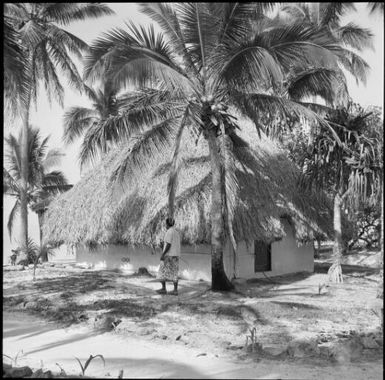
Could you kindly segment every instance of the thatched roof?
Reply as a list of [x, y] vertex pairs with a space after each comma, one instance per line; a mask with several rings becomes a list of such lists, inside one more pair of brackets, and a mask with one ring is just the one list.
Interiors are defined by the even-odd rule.
[[[51, 203], [46, 213], [43, 229], [44, 240], [48, 242], [59, 241], [68, 244], [125, 243], [155, 246], [163, 239], [164, 229], [164, 219], [167, 215], [167, 183], [172, 151], [158, 159], [156, 165], [143, 172], [137, 180], [119, 192], [111, 182], [111, 174], [117, 163], [126, 150], [121, 148], [111, 152], [69, 191], [61, 195]], [[249, 148], [237, 149], [244, 162], [244, 167], [237, 164], [237, 177], [239, 185], [239, 191], [233, 226], [236, 241], [261, 239], [270, 242], [282, 238], [285, 234], [281, 218], [286, 217], [294, 226], [297, 240], [301, 241], [312, 239], [316, 235], [331, 236], [330, 228], [332, 224], [330, 207], [317, 196], [298, 190], [296, 183], [299, 174], [297, 169], [288, 159], [285, 153], [263, 134], [260, 139], [252, 125], [247, 124], [240, 134], [250, 144]], [[197, 147], [187, 131], [182, 142], [186, 145], [183, 150], [186, 164], [179, 177], [175, 211], [176, 227], [182, 232], [183, 242], [191, 244], [210, 243], [210, 219], [211, 179], [207, 143], [201, 138]]]

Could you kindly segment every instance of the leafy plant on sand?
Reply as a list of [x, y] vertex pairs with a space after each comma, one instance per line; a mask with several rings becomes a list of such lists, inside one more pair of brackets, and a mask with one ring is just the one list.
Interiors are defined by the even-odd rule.
[[100, 357], [102, 360], [104, 365], [105, 365], [105, 361], [103, 356], [99, 354], [94, 356], [92, 355], [90, 355], [89, 358], [85, 361], [84, 365], [82, 364], [80, 360], [76, 357], [75, 358], [79, 364], [81, 368], [82, 374], [82, 376], [84, 376], [87, 369], [92, 360], [98, 357]]
[[[251, 352], [253, 352], [261, 347], [260, 343], [257, 342], [256, 333], [256, 329], [254, 326], [253, 328], [248, 331], [250, 331], [250, 335], [247, 335], [246, 338], [246, 342], [245, 347], [247, 351], [251, 345]], [[250, 344], [249, 346], [249, 342], [250, 340]]]
[[19, 358], [24, 356], [24, 354], [23, 350], [19, 350], [14, 357], [8, 356], [10, 355], [3, 354], [3, 356], [11, 360], [12, 366], [16, 367], [18, 362], [18, 360]]
[[251, 119], [259, 131], [269, 131], [270, 125], [261, 123], [261, 116], [266, 113], [284, 118], [294, 116], [329, 129], [338, 141], [338, 137], [323, 119], [298, 97], [294, 100], [286, 95], [282, 84], [292, 68], [305, 71], [308, 67], [337, 69], [339, 62], [346, 53], [336, 38], [327, 27], [308, 25], [296, 20], [285, 22], [278, 18], [268, 18], [267, 13], [274, 7], [274, 3], [211, 3], [149, 4], [140, 4], [140, 9], [161, 27], [158, 35], [152, 25], [148, 29], [131, 24], [125, 29], [114, 29], [96, 40], [91, 47], [91, 54], [85, 58], [85, 78], [90, 81], [105, 77], [117, 84], [134, 87], [125, 110], [105, 121], [103, 129], [93, 129], [95, 141], [100, 141], [100, 148], [107, 142], [102, 138], [108, 134], [110, 143], [124, 144], [128, 138], [137, 140], [125, 151], [125, 156], [114, 172], [113, 179], [123, 181], [154, 162], [158, 154], [173, 152], [168, 186], [169, 214], [173, 216], [175, 191], [178, 184], [178, 174], [186, 164], [180, 158], [182, 135], [187, 132], [198, 142], [203, 138], [208, 145], [211, 165], [212, 193], [211, 212], [212, 290], [228, 290], [233, 288], [225, 273], [223, 263], [223, 249], [226, 237], [236, 249], [232, 225], [235, 200], [238, 189], [234, 165], [239, 156], [237, 152], [245, 143], [235, 132], [242, 127], [238, 116]]

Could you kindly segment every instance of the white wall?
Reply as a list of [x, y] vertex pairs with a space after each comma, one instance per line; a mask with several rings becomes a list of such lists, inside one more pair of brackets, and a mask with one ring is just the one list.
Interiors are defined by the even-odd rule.
[[80, 264], [91, 265], [95, 268], [100, 269], [115, 269], [117, 268], [125, 270], [128, 272], [135, 272], [136, 269], [140, 267], [147, 267], [149, 271], [151, 266], [159, 265], [159, 256], [154, 254], [153, 253], [150, 248], [134, 247], [130, 247], [126, 245], [111, 245], [100, 246], [95, 250], [91, 251], [83, 245], [79, 245], [76, 249], [76, 261]]
[[[128, 273], [134, 273], [141, 267], [146, 267], [150, 273], [156, 274], [159, 267], [161, 253], [160, 249], [153, 251], [147, 247], [136, 247], [120, 245], [99, 246], [96, 251], [89, 251], [84, 245], [79, 245], [76, 249], [76, 262], [85, 266], [91, 266], [97, 269], [114, 269], [118, 268]], [[180, 265], [180, 274], [182, 278], [194, 280], [201, 280], [210, 281], [211, 275], [210, 262], [210, 247], [207, 245], [199, 245], [195, 246], [182, 246]]]
[[[274, 276], [304, 271], [305, 272], [314, 272], [314, 256], [313, 245], [311, 242], [305, 245], [298, 245], [294, 237], [294, 233], [293, 229], [287, 221], [282, 220], [287, 234], [283, 239], [272, 244], [271, 255], [271, 271], [264, 272], [268, 276]], [[243, 241], [238, 245], [236, 258], [237, 264], [235, 273], [237, 278], [264, 278], [263, 272], [254, 272], [254, 242], [248, 246]], [[234, 271], [230, 270], [226, 272], [232, 276]], [[229, 259], [231, 254], [227, 253]], [[227, 259], [225, 263], [230, 261]]]
[[51, 255], [48, 256], [48, 260], [49, 262], [62, 263], [70, 263], [75, 262], [76, 258], [76, 250], [70, 246], [64, 245], [64, 244], [59, 247], [53, 250]]
[[[159, 267], [161, 253], [159, 249], [153, 251], [147, 247], [137, 247], [118, 245], [109, 245], [90, 252], [84, 246], [79, 246], [76, 251], [76, 262], [90, 265], [100, 269], [114, 269], [118, 268], [130, 273], [136, 272], [139, 267], [146, 267], [150, 273], [156, 274]], [[269, 276], [274, 276], [303, 271], [314, 272], [313, 244], [298, 246], [294, 238], [292, 227], [284, 221], [287, 236], [281, 240], [272, 244], [272, 270], [265, 273]], [[197, 245], [195, 246], [182, 246], [180, 265], [180, 274], [183, 279], [211, 281], [211, 249], [209, 245]], [[235, 274], [237, 278], [260, 278], [264, 277], [262, 272], [254, 273], [254, 244], [248, 245], [244, 242], [240, 242], [237, 247]], [[229, 278], [233, 278], [234, 272], [234, 259], [233, 250], [228, 242], [224, 249], [224, 262], [225, 270]]]

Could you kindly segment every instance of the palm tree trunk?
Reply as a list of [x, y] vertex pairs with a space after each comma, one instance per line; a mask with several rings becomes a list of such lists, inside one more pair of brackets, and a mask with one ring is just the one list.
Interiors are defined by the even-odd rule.
[[21, 180], [20, 203], [20, 216], [21, 220], [20, 239], [19, 243], [22, 249], [22, 260], [27, 258], [26, 250], [28, 245], [28, 202], [27, 198], [28, 180], [29, 173], [28, 160], [28, 133], [29, 119], [30, 97], [30, 88], [29, 90], [28, 99], [24, 110], [21, 134], [21, 150], [20, 154], [21, 158]]
[[334, 226], [334, 236], [333, 257], [334, 261], [328, 272], [329, 277], [329, 281], [335, 283], [342, 283], [343, 281], [341, 265], [342, 251], [343, 247], [342, 238], [341, 208], [343, 197], [337, 192], [334, 199], [334, 217], [333, 222]]
[[212, 283], [212, 290], [217, 291], [227, 291], [235, 288], [229, 280], [225, 272], [223, 262], [224, 232], [224, 225], [222, 201], [222, 169], [220, 156], [216, 139], [216, 133], [214, 128], [208, 131], [207, 136], [209, 147], [212, 175], [212, 189], [211, 212], [211, 261]]
[[44, 212], [40, 211], [36, 214], [38, 214], [39, 234], [40, 242], [40, 250], [41, 254], [40, 256], [43, 262], [47, 262], [48, 260], [47, 250], [43, 249], [42, 240], [42, 227], [44, 215]]
[[384, 256], [383, 258], [384, 252], [384, 202], [383, 185], [383, 181], [382, 174], [380, 179], [381, 183], [380, 189], [381, 195], [381, 219], [380, 223], [381, 223], [380, 244], [380, 277], [379, 286], [377, 290], [377, 298], [383, 299], [383, 274]]

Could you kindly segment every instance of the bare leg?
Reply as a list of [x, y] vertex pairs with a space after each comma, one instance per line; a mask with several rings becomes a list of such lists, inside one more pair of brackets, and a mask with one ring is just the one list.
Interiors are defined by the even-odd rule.
[[161, 294], [165, 294], [167, 293], [166, 288], [166, 282], [164, 281], [160, 281], [162, 285], [162, 288], [156, 291], [157, 293]]
[[174, 290], [168, 294], [174, 295], [178, 295], [178, 283], [177, 281], [173, 281], [174, 286]]

